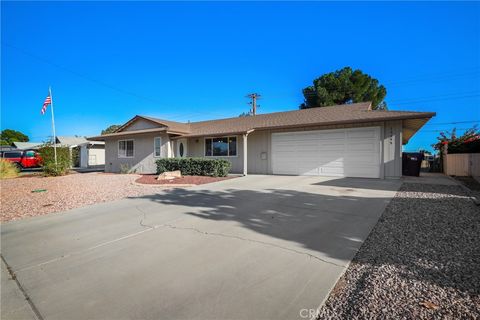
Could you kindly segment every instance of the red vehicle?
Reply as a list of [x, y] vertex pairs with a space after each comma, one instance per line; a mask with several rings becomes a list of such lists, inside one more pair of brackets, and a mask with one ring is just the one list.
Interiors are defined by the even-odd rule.
[[19, 169], [26, 168], [31, 168], [40, 167], [42, 159], [37, 151], [31, 150], [12, 150], [8, 151], [1, 151], [1, 157], [15, 164]]

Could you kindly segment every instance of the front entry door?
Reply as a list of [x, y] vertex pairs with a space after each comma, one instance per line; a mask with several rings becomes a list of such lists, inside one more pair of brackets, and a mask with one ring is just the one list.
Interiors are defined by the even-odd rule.
[[182, 158], [186, 157], [187, 153], [187, 140], [185, 139], [180, 139], [178, 140], [177, 141], [177, 148], [176, 157]]

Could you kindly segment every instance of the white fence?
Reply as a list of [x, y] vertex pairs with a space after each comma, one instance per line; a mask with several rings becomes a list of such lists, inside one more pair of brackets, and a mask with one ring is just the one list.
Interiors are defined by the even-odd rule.
[[444, 160], [444, 170], [445, 174], [449, 175], [460, 176], [480, 176], [480, 153], [470, 153], [468, 154], [447, 154]]

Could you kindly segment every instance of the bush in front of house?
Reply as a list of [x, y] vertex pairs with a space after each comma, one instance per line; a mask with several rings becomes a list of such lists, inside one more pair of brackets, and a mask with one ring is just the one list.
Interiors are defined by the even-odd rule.
[[69, 149], [66, 147], [56, 147], [57, 157], [57, 164], [55, 164], [54, 147], [50, 145], [45, 145], [38, 150], [42, 159], [41, 163], [44, 175], [47, 176], [58, 176], [66, 174], [70, 168], [71, 164]]
[[0, 179], [13, 178], [18, 176], [19, 171], [16, 165], [11, 162], [7, 160], [3, 159], [0, 158]]
[[171, 171], [180, 170], [183, 175], [210, 176], [217, 177], [223, 177], [227, 176], [231, 168], [231, 164], [229, 161], [222, 159], [191, 158], [163, 158], [156, 161], [157, 169], [157, 175], [167, 171]]

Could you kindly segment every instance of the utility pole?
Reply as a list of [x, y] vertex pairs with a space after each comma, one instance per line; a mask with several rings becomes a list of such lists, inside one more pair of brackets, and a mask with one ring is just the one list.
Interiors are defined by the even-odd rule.
[[257, 99], [260, 99], [261, 97], [261, 95], [257, 93], [252, 93], [250, 94], [249, 94], [245, 97], [252, 99], [252, 101], [247, 104], [250, 104], [251, 106], [251, 110], [250, 112], [252, 116], [256, 115], [257, 107], [260, 107], [259, 105], [257, 106]]

